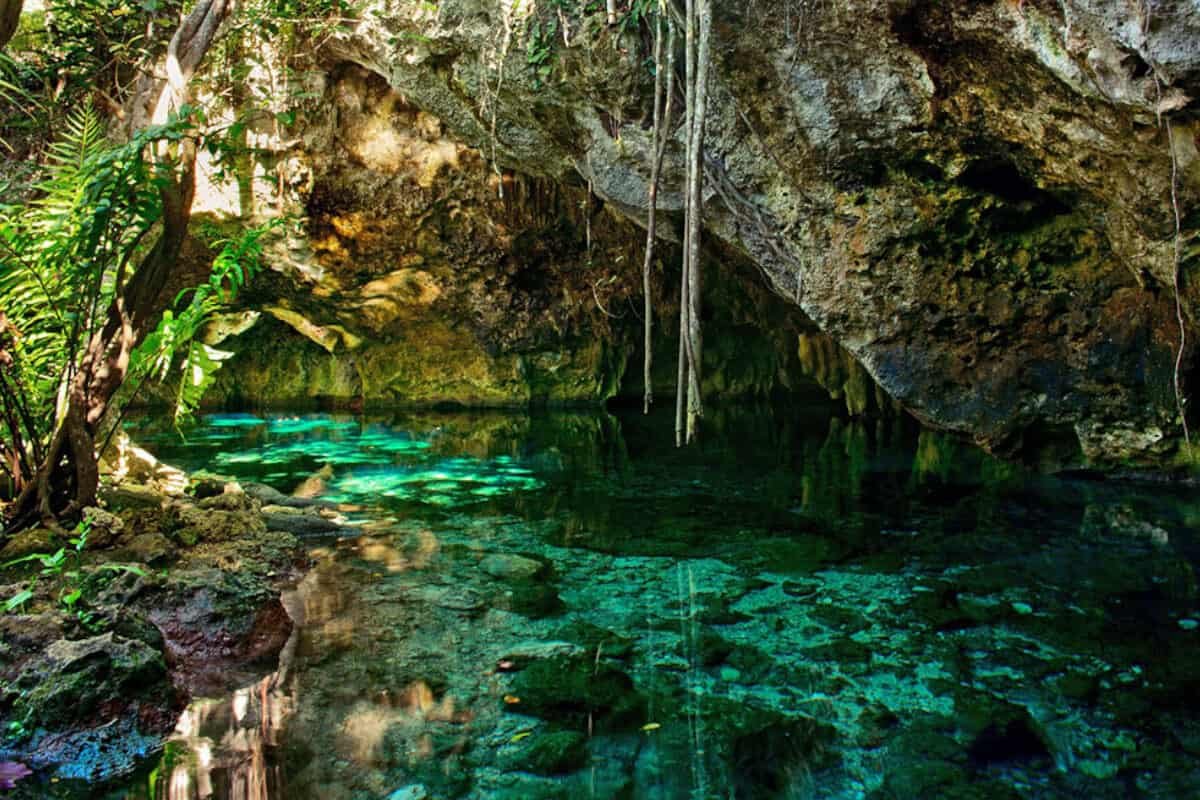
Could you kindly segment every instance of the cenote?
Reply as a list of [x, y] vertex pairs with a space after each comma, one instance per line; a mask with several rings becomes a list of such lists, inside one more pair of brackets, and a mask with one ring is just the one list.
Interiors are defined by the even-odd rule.
[[1200, 788], [1200, 0], [0, 0], [0, 798], [16, 800], [1190, 800]]
[[1196, 577], [1198, 505], [1186, 490], [1037, 475], [910, 424], [850, 421], [827, 410], [731, 406], [711, 411], [700, 444], [676, 450], [667, 416], [629, 413], [406, 413], [387, 416], [217, 414], [177, 433], [147, 418], [128, 427], [161, 458], [191, 471], [338, 504], [349, 530], [306, 539], [312, 567], [283, 599], [296, 625], [278, 660], [191, 701], [162, 753], [111, 798], [1062, 798], [1190, 797], [1200, 792], [1200, 657]]

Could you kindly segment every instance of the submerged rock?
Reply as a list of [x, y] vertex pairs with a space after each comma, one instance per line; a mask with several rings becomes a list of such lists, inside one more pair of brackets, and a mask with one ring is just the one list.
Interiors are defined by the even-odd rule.
[[574, 731], [554, 731], [534, 734], [520, 742], [518, 751], [506, 759], [501, 766], [505, 769], [531, 772], [540, 775], [560, 775], [572, 772], [584, 766], [588, 760], [587, 738], [581, 733]]
[[505, 703], [505, 710], [565, 723], [584, 723], [589, 717], [602, 729], [620, 729], [641, 724], [644, 715], [643, 700], [635, 690], [631, 678], [622, 670], [603, 661], [597, 662], [593, 654], [583, 654], [578, 656], [556, 656], [534, 661], [515, 674], [510, 685], [509, 695], [517, 701]]
[[484, 557], [479, 566], [482, 571], [498, 579], [505, 580], [528, 580], [543, 572], [545, 566], [539, 561], [511, 553], [493, 553]]
[[959, 719], [968, 734], [972, 736], [967, 752], [970, 762], [978, 767], [1051, 758], [1051, 749], [1045, 733], [1026, 708], [975, 693], [959, 700]]

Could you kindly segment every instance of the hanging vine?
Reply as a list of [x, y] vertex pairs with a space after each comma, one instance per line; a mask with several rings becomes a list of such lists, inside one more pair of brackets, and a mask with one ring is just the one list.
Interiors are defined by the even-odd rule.
[[[648, 193], [647, 235], [643, 267], [644, 373], [643, 411], [648, 414], [653, 400], [652, 377], [653, 350], [652, 345], [653, 315], [651, 289], [651, 276], [657, 225], [657, 197], [661, 168], [670, 134], [672, 111], [672, 80], [674, 73], [675, 25], [668, 14], [666, 0], [661, 0], [655, 26], [654, 52], [655, 87], [654, 92], [653, 123], [651, 135], [651, 172]], [[664, 19], [668, 30], [666, 45], [666, 65], [664, 71], [663, 50], [663, 33]]]
[[702, 325], [701, 318], [702, 281], [699, 250], [703, 179], [703, 144], [707, 103], [707, 83], [712, 15], [711, 0], [687, 0], [685, 30], [685, 103], [686, 153], [685, 218], [680, 311], [680, 339], [675, 428], [677, 446], [694, 441], [698, 431], [698, 422], [703, 413], [701, 382]]
[[[1156, 98], [1156, 110], [1159, 126], [1164, 131], [1170, 160], [1170, 196], [1173, 219], [1172, 265], [1171, 270], [1173, 297], [1180, 341], [1176, 350], [1173, 368], [1172, 385], [1177, 410], [1189, 458], [1191, 454], [1190, 432], [1185, 409], [1187, 400], [1184, 394], [1182, 383], [1182, 364], [1186, 348], [1186, 327], [1181, 295], [1181, 272], [1182, 221], [1178, 197], [1179, 168], [1174, 139], [1174, 133], [1170, 116], [1171, 105], [1163, 100], [1162, 78], [1155, 72], [1154, 79]], [[1144, 26], [1149, 24], [1150, 10], [1147, 6]]]

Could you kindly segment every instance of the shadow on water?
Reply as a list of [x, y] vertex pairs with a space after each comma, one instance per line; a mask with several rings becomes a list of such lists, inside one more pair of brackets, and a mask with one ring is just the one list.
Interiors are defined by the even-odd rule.
[[712, 411], [699, 446], [676, 450], [667, 414], [405, 414], [383, 417], [214, 415], [177, 437], [146, 420], [132, 422], [134, 437], [182, 468], [344, 503], [362, 525], [358, 538], [312, 542], [315, 567], [284, 599], [297, 625], [275, 672], [227, 696], [193, 701], [153, 771], [111, 795], [132, 798], [646, 798], [1183, 797], [1200, 795], [1200, 641], [1196, 573], [1200, 504], [1178, 491], [1035, 476], [945, 437], [900, 424], [850, 422], [822, 409], [728, 408]]

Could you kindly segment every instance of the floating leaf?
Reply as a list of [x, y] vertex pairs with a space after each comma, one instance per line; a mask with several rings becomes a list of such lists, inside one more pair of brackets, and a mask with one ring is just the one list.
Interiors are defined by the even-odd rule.
[[640, 730], [648, 732], [660, 729], [662, 724], [654, 722], [644, 724]]
[[503, 699], [504, 703], [511, 705], [518, 704], [521, 702], [520, 698], [514, 695], [505, 695]]
[[530, 736], [532, 731], [523, 731], [513, 736], [510, 741], [514, 743], [518, 742]]

